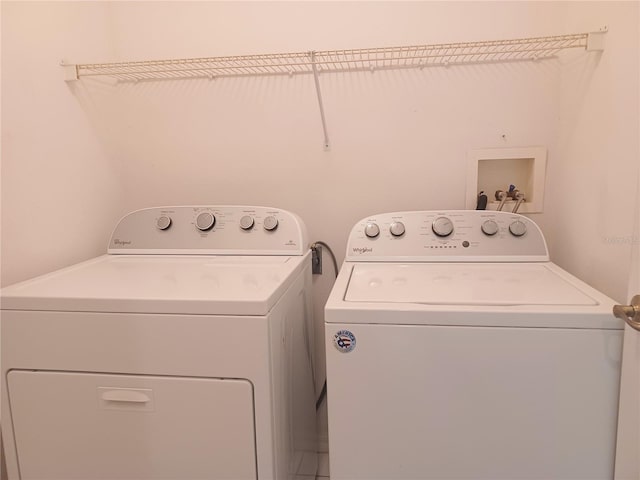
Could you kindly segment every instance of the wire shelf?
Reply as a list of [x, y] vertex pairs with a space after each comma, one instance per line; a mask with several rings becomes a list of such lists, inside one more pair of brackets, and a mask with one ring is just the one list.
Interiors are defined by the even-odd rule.
[[601, 50], [600, 44], [592, 49], [592, 33], [505, 40], [362, 49], [302, 52], [292, 53], [217, 57], [91, 64], [63, 65], [72, 68], [69, 80], [98, 76], [108, 76], [124, 81], [245, 76], [315, 74], [319, 72], [335, 72], [428, 67], [466, 64], [522, 61], [543, 59], [553, 57], [561, 50], [575, 48]]
[[66, 81], [72, 81], [87, 77], [110, 77], [122, 82], [154, 81], [175, 79], [286, 75], [313, 74], [324, 138], [324, 147], [327, 151], [330, 146], [318, 74], [325, 72], [341, 72], [428, 67], [435, 66], [540, 60], [553, 57], [563, 49], [581, 48], [592, 51], [603, 51], [605, 27], [598, 32], [505, 40], [378, 48], [288, 53], [128, 62], [92, 64], [63, 64]]

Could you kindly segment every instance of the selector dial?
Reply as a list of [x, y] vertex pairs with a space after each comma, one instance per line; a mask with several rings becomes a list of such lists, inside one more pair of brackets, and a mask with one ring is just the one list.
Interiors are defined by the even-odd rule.
[[250, 215], [246, 215], [240, 218], [240, 227], [244, 230], [251, 230], [254, 226], [254, 219]]
[[368, 238], [374, 238], [378, 236], [380, 232], [380, 230], [377, 224], [370, 222], [371, 223], [367, 223], [364, 230], [365, 234]]
[[171, 226], [172, 222], [171, 218], [170, 217], [166, 215], [162, 215], [157, 219], [156, 226], [159, 230], [166, 230]]
[[278, 226], [278, 220], [273, 216], [266, 216], [263, 222], [263, 226], [265, 230], [270, 231], [274, 231]]
[[444, 237], [448, 236], [452, 233], [454, 228], [452, 222], [449, 218], [445, 217], [438, 217], [433, 221], [432, 225], [432, 229], [435, 234], [440, 237]]
[[196, 219], [196, 228], [201, 231], [207, 231], [214, 227], [216, 221], [215, 217], [212, 213], [208, 212], [203, 212], [198, 215]]
[[405, 227], [403, 223], [398, 221], [396, 222], [391, 223], [390, 228], [390, 232], [393, 236], [398, 237], [404, 235], [405, 231]]
[[499, 227], [497, 223], [493, 220], [486, 220], [486, 221], [482, 223], [481, 228], [482, 232], [487, 235], [492, 236], [499, 232]]
[[527, 229], [526, 224], [520, 220], [516, 220], [509, 225], [509, 230], [511, 234], [517, 237], [521, 237], [522, 236], [526, 233]]

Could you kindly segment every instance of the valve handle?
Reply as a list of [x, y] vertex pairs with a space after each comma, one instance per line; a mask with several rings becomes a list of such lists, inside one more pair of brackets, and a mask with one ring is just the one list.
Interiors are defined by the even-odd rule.
[[640, 295], [635, 295], [631, 300], [631, 305], [614, 305], [613, 310], [614, 316], [623, 320], [630, 326], [636, 330], [640, 331]]

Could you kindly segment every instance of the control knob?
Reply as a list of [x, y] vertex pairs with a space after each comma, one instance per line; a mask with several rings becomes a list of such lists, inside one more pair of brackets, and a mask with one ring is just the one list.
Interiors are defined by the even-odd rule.
[[526, 233], [527, 229], [526, 224], [520, 220], [516, 220], [509, 225], [509, 230], [511, 234], [517, 237], [521, 237], [522, 236]]
[[390, 228], [390, 233], [395, 237], [399, 237], [405, 234], [405, 227], [403, 223], [398, 221], [396, 222], [391, 223]]
[[366, 224], [364, 231], [365, 235], [369, 238], [374, 238], [378, 236], [380, 232], [380, 230], [377, 224], [371, 222]]
[[481, 228], [482, 232], [487, 235], [492, 236], [499, 232], [499, 227], [497, 223], [493, 220], [486, 220], [486, 221], [482, 223]]
[[435, 234], [440, 237], [446, 237], [450, 235], [453, 231], [453, 223], [449, 218], [445, 217], [438, 217], [433, 221], [432, 225], [432, 229]]
[[196, 228], [201, 231], [207, 231], [214, 227], [216, 221], [215, 217], [212, 213], [208, 212], [203, 212], [198, 215], [196, 219]]
[[253, 217], [249, 215], [246, 215], [240, 218], [240, 225], [241, 229], [246, 230], [248, 230], [247, 231], [252, 229], [254, 225], [254, 221]]
[[166, 215], [162, 215], [157, 219], [156, 226], [159, 230], [166, 230], [171, 226], [172, 222], [171, 218], [170, 217]]
[[273, 216], [266, 216], [263, 222], [263, 226], [265, 230], [270, 231], [274, 231], [278, 226], [278, 220]]

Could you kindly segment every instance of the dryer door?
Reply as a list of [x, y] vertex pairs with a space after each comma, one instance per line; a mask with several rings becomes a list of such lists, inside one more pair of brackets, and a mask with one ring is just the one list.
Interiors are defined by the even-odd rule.
[[216, 478], [245, 480], [257, 478], [252, 385], [245, 380], [138, 376], [16, 370], [10, 372], [8, 381], [11, 410], [21, 478], [72, 479], [193, 479]]

